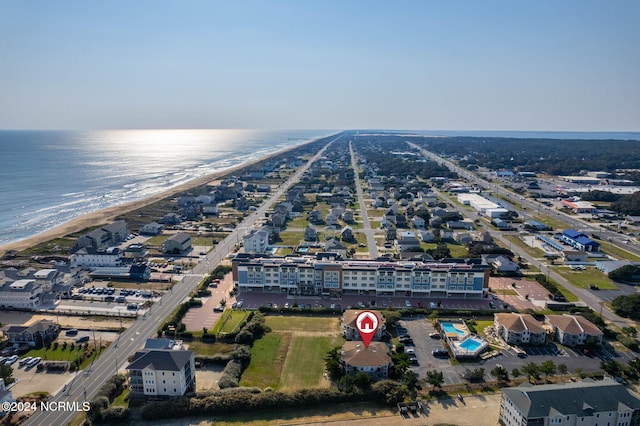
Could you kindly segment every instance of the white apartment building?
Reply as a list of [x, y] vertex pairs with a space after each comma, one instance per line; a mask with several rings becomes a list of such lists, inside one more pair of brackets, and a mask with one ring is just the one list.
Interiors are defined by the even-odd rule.
[[384, 296], [479, 298], [487, 291], [489, 268], [482, 265], [465, 263], [462, 259], [458, 263], [392, 262], [350, 259], [342, 261], [319, 259], [309, 256], [279, 258], [252, 256], [248, 254], [240, 254], [232, 262], [232, 267], [234, 282], [241, 291], [278, 292], [288, 292], [292, 294], [315, 295], [356, 294]]
[[142, 394], [146, 396], [181, 396], [190, 391], [195, 391], [195, 360], [193, 351], [183, 350], [145, 350], [135, 354], [134, 359], [126, 368], [129, 375], [129, 386], [131, 394]]

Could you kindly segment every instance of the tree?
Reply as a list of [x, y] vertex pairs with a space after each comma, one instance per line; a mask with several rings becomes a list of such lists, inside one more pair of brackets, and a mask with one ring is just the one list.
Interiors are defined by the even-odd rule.
[[4, 380], [5, 384], [7, 384], [11, 381], [9, 380], [11, 377], [13, 372], [13, 368], [10, 366], [5, 364], [1, 364], [3, 365], [0, 365], [0, 378]]
[[633, 326], [629, 326], [627, 327], [623, 327], [621, 330], [624, 335], [634, 338], [636, 338], [638, 334], [638, 330]]
[[619, 362], [612, 359], [610, 359], [605, 361], [601, 361], [600, 366], [603, 371], [610, 375], [614, 377], [622, 377], [626, 370], [624, 366]]
[[491, 374], [496, 377], [498, 381], [502, 382], [506, 382], [509, 381], [509, 374], [507, 370], [503, 367], [501, 366], [496, 366], [495, 368], [491, 370]]
[[331, 380], [336, 380], [340, 378], [345, 374], [344, 369], [341, 363], [340, 358], [341, 358], [340, 354], [341, 348], [339, 347], [335, 347], [328, 352], [324, 359], [325, 361], [325, 367], [328, 374]]
[[225, 307], [227, 302], [226, 299], [225, 300], [224, 298], [220, 300], [219, 305], [223, 307]]
[[402, 383], [407, 386], [407, 387], [410, 391], [414, 391], [416, 388], [419, 382], [419, 380], [418, 376], [415, 372], [411, 371], [407, 371], [403, 374], [402, 379]]
[[514, 378], [514, 379], [519, 377], [521, 374], [520, 370], [518, 368], [514, 368], [511, 373]]
[[558, 364], [557, 369], [559, 374], [560, 374], [563, 376], [567, 374], [568, 372], [568, 368], [566, 364], [562, 363], [560, 364]]
[[442, 371], [434, 370], [426, 371], [425, 382], [433, 386], [434, 391], [436, 387], [441, 388], [441, 387], [444, 382], [444, 377]]
[[353, 377], [353, 384], [362, 391], [365, 392], [369, 391], [371, 389], [371, 385], [373, 381], [371, 376], [364, 372], [357, 372]]
[[534, 362], [530, 362], [528, 363], [522, 367], [522, 372], [527, 375], [528, 380], [530, 383], [532, 379], [536, 380], [536, 381], [540, 379], [539, 374], [540, 374], [540, 370], [538, 365]]
[[546, 360], [540, 364], [539, 369], [540, 373], [544, 374], [545, 376], [545, 382], [546, 382], [549, 375], [553, 375], [557, 372], [557, 368], [553, 360]]
[[382, 311], [382, 313], [385, 319], [386, 325], [388, 328], [393, 327], [396, 325], [401, 318], [401, 316], [400, 312], [388, 310]]

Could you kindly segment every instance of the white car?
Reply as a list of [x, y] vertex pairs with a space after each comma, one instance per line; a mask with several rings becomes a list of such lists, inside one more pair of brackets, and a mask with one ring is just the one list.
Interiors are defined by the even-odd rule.
[[406, 300], [405, 303], [405, 307], [410, 308], [412, 307], [412, 305], [410, 301], [408, 300]]

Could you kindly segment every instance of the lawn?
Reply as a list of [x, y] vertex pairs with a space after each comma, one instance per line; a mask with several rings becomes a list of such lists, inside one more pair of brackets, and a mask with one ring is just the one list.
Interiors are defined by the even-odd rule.
[[553, 269], [570, 282], [574, 286], [585, 289], [588, 289], [591, 284], [597, 285], [600, 290], [619, 290], [608, 277], [602, 272], [593, 267], [589, 267], [584, 271], [573, 271], [568, 268], [560, 267]]
[[[26, 353], [25, 356], [34, 357], [41, 357], [43, 361], [64, 361], [71, 362], [75, 360], [77, 355], [76, 352], [77, 348], [79, 353], [84, 350], [84, 344], [74, 345], [74, 350], [70, 349], [72, 345], [67, 345], [66, 349], [62, 349], [61, 343], [56, 350], [53, 346], [49, 349], [44, 348], [33, 349]], [[102, 342], [102, 348], [98, 348], [93, 354], [85, 359], [80, 365], [80, 369], [85, 369], [94, 361], [99, 357], [101, 352], [107, 348], [106, 342]], [[90, 350], [93, 346], [93, 340], [91, 340], [88, 347]]]
[[169, 239], [169, 235], [157, 235], [148, 239], [145, 243], [148, 246], [158, 246], [162, 244], [168, 237]]
[[284, 316], [270, 315], [266, 317], [266, 325], [271, 328], [274, 332], [298, 331], [311, 332], [334, 332], [339, 335], [340, 331], [340, 319], [336, 317], [316, 317], [294, 316]]
[[323, 376], [324, 368], [324, 358], [330, 349], [344, 342], [341, 338], [325, 336], [306, 336], [294, 335], [290, 343], [288, 352], [280, 380], [279, 390], [295, 390], [316, 387], [330, 384]]
[[247, 311], [241, 311], [229, 309], [226, 309], [214, 327], [212, 334], [223, 333], [231, 333], [251, 314]]
[[294, 246], [298, 246], [303, 239], [304, 235], [302, 231], [284, 231], [280, 233], [280, 241], [276, 241], [275, 245]]
[[284, 364], [289, 348], [290, 342], [292, 337], [290, 333], [280, 333], [272, 332], [255, 341], [251, 351], [251, 360], [249, 365], [242, 375], [240, 386], [258, 387], [263, 389], [267, 387], [278, 389]]
[[216, 354], [223, 354], [231, 352], [234, 350], [235, 346], [234, 344], [220, 343], [219, 342], [213, 343], [207, 343], [200, 341], [196, 340], [189, 342], [189, 350], [194, 351], [196, 355], [208, 356], [212, 356]]
[[474, 332], [474, 328], [477, 334], [484, 338], [486, 338], [485, 328], [489, 326], [493, 326], [494, 322], [495, 321], [489, 320], [476, 320], [475, 325], [467, 323], [467, 325], [470, 330], [470, 331]]
[[628, 260], [636, 262], [640, 261], [640, 257], [613, 245], [601, 240], [597, 240], [601, 245], [601, 251], [611, 255], [619, 259]]

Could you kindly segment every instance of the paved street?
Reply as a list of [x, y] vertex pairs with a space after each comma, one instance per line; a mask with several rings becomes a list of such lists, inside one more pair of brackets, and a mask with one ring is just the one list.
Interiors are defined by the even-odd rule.
[[[158, 325], [168, 317], [176, 306], [185, 301], [200, 282], [202, 274], [206, 274], [221, 262], [240, 240], [244, 232], [255, 224], [256, 220], [263, 217], [267, 209], [277, 200], [294, 184], [299, 181], [302, 175], [325, 151], [338, 137], [329, 142], [303, 166], [299, 169], [283, 184], [253, 213], [246, 218], [229, 236], [222, 241], [194, 267], [190, 274], [188, 274], [168, 292], [137, 321], [123, 333], [103, 354], [94, 364], [92, 368], [79, 374], [71, 383], [64, 394], [60, 393], [51, 398], [51, 401], [72, 403], [76, 401], [79, 405], [90, 400], [104, 382], [127, 364], [127, 358], [142, 347], [147, 338], [156, 336]], [[67, 411], [37, 412], [30, 417], [27, 424], [32, 425], [65, 425], [78, 413]]]
[[379, 255], [374, 231], [371, 227], [367, 212], [366, 205], [365, 205], [363, 192], [358, 170], [357, 158], [350, 142], [349, 147], [356, 188], [358, 198], [361, 212], [361, 217], [364, 229], [363, 230], [367, 240], [367, 246], [369, 251], [370, 259], [376, 259]]

